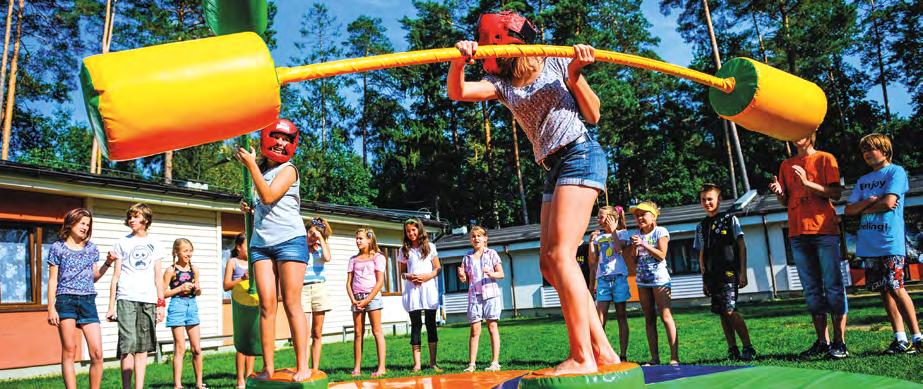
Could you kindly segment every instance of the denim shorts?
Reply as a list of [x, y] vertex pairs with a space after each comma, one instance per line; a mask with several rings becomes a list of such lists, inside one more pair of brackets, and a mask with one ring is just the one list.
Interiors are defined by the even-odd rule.
[[299, 236], [275, 245], [263, 247], [250, 247], [249, 255], [253, 262], [270, 259], [277, 261], [295, 261], [307, 263], [308, 259], [308, 250], [307, 241], [305, 236]]
[[174, 296], [171, 300], [167, 310], [166, 327], [180, 327], [197, 325], [200, 323], [197, 304], [195, 297], [184, 297]]
[[55, 296], [55, 309], [59, 316], [60, 320], [71, 319], [76, 320], [76, 325], [81, 325], [93, 323], [100, 323], [98, 312], [95, 303], [96, 294], [88, 295], [63, 294]]
[[467, 318], [469, 323], [476, 323], [485, 320], [495, 321], [499, 319], [503, 309], [502, 297], [500, 296], [484, 299], [481, 294], [474, 293], [469, 295], [469, 299], [467, 311]]
[[581, 143], [573, 142], [559, 149], [544, 159], [540, 164], [548, 170], [544, 181], [542, 202], [551, 202], [556, 186], [571, 185], [582, 186], [604, 191], [608, 172], [605, 154], [598, 142], [589, 137], [589, 134], [585, 134], [586, 140]]
[[[378, 294], [362, 310], [357, 310], [355, 306], [351, 307], [352, 312], [367, 312], [379, 310], [383, 309], [383, 305], [381, 295], [382, 294]], [[368, 297], [369, 293], [355, 293], [354, 296], [357, 301], [361, 301]]]
[[848, 313], [848, 303], [842, 275], [841, 262], [840, 239], [839, 235], [799, 235], [790, 238], [793, 259], [796, 266], [809, 312], [815, 315], [828, 314], [842, 315]]
[[627, 301], [631, 298], [631, 294], [627, 276], [622, 274], [613, 274], [615, 275], [604, 276], [597, 278], [597, 287], [596, 302], [609, 302], [622, 303]]

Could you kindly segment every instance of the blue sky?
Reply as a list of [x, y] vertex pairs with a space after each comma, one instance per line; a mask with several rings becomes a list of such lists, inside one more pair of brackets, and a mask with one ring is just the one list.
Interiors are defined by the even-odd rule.
[[[406, 51], [405, 32], [398, 21], [405, 16], [415, 16], [415, 11], [410, 0], [339, 0], [341, 1], [323, 1], [341, 24], [345, 34], [345, 26], [351, 21], [363, 14], [381, 18], [396, 51]], [[665, 61], [684, 66], [688, 65], [692, 58], [691, 50], [675, 30], [676, 13], [667, 16], [661, 15], [658, 0], [644, 0], [642, 4], [643, 12], [652, 25], [651, 33], [660, 38], [660, 43], [656, 51]], [[304, 0], [279, 0], [275, 24], [277, 31], [278, 47], [272, 54], [278, 66], [293, 66], [291, 58], [297, 54], [293, 43], [300, 39], [299, 28], [302, 16], [311, 5], [312, 1]], [[889, 89], [889, 95], [892, 112], [905, 117], [912, 113], [910, 96], [905, 87], [892, 85]], [[78, 91], [72, 94], [73, 104], [70, 108], [75, 114], [75, 120], [86, 121], [86, 114], [82, 107], [82, 97]], [[881, 89], [877, 86], [870, 89], [868, 97], [881, 103]]]

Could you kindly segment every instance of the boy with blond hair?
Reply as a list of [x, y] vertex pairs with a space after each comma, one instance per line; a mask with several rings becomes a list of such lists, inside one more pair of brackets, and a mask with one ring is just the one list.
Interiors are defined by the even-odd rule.
[[[880, 292], [883, 304], [896, 338], [884, 352], [891, 355], [896, 354], [923, 352], [923, 340], [918, 323], [913, 302], [904, 288], [903, 273], [906, 257], [903, 208], [905, 200], [905, 193], [910, 189], [906, 172], [902, 167], [891, 162], [893, 154], [891, 139], [884, 134], [872, 133], [860, 139], [860, 148], [864, 161], [874, 170], [858, 179], [845, 210], [845, 214], [860, 217], [857, 235], [856, 255], [865, 262], [867, 288], [872, 291]], [[906, 321], [913, 332], [912, 339], [908, 341], [904, 326]]]

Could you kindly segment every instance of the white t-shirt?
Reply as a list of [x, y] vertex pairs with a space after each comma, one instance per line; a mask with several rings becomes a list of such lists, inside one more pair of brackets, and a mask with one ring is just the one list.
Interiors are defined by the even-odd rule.
[[113, 250], [121, 260], [120, 275], [115, 296], [119, 300], [126, 300], [147, 303], [157, 303], [157, 291], [154, 277], [163, 276], [154, 272], [155, 261], [159, 261], [165, 256], [151, 237], [137, 237], [133, 235], [129, 235], [122, 238], [114, 245]]
[[[402, 300], [405, 310], [409, 312], [417, 310], [433, 310], [438, 308], [439, 302], [439, 296], [436, 277], [418, 285], [408, 280], [404, 280], [404, 287], [402, 296]], [[405, 258], [403, 254], [403, 250], [398, 250], [398, 258], [399, 262], [406, 264], [407, 272], [413, 274], [421, 274], [430, 273], [434, 270], [433, 259], [438, 257], [435, 244], [429, 243], [430, 254], [423, 259], [420, 248], [410, 248], [408, 255], [409, 258]]]

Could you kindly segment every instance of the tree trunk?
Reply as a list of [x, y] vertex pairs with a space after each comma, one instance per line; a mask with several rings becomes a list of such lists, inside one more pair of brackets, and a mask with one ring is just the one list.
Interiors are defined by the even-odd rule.
[[[107, 4], [101, 48], [103, 54], [108, 53], [110, 49], [112, 30], [114, 26], [114, 18], [115, 14], [113, 0], [108, 0]], [[102, 157], [101, 153], [101, 149], [97, 139], [94, 133], [91, 133], [92, 141], [90, 164], [90, 173], [101, 174], [101, 162]]]
[[18, 66], [18, 59], [21, 40], [22, 26], [22, 14], [24, 6], [24, 0], [19, 0], [17, 15], [17, 22], [16, 35], [14, 43], [14, 49], [11, 62], [10, 71], [10, 81], [7, 95], [4, 118], [3, 118], [2, 141], [2, 152], [0, 152], [0, 159], [4, 160], [8, 160], [9, 154], [9, 147], [11, 132], [11, 122], [13, 109], [14, 105]]
[[511, 117], [511, 128], [513, 139], [514, 162], [515, 166], [518, 184], [518, 189], [521, 206], [521, 210], [524, 224], [530, 224], [526, 200], [520, 163], [518, 143], [518, 134], [516, 122], [514, 117]]
[[6, 19], [6, 25], [4, 39], [4, 43], [2, 55], [2, 65], [0, 65], [0, 122], [2, 122], [3, 114], [4, 111], [2, 101], [5, 91], [6, 79], [5, 81], [8, 59], [9, 46], [12, 23], [13, 7], [14, 1], [10, 0], [8, 6], [8, 11]]
[[489, 181], [493, 178], [492, 153], [492, 136], [491, 132], [492, 128], [490, 121], [490, 114], [488, 108], [488, 102], [485, 101], [481, 103], [481, 110], [483, 118], [483, 123], [485, 134], [485, 161], [487, 165], [487, 185], [489, 192], [490, 199], [492, 220], [494, 228], [500, 228], [500, 223], [498, 209], [498, 205], [495, 186]]
[[880, 31], [879, 16], [876, 14], [875, 9], [876, 4], [874, 0], [870, 0], [871, 8], [870, 16], [874, 18], [873, 23], [873, 31], [876, 49], [876, 57], [879, 70], [879, 82], [881, 85], [883, 96], [883, 102], [886, 115], [885, 120], [887, 123], [891, 116], [888, 97], [886, 72], [882, 52], [882, 40]]

